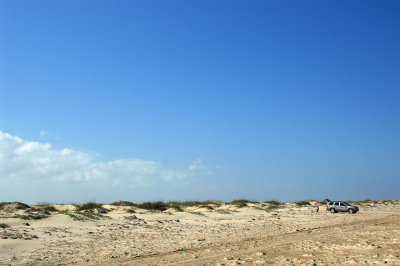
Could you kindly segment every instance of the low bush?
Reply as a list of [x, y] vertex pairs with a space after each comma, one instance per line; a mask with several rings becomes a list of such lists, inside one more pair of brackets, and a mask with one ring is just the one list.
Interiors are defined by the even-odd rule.
[[309, 201], [299, 201], [294, 203], [296, 204], [296, 205], [300, 207], [304, 206], [308, 206], [311, 205]]
[[116, 201], [112, 203], [111, 204], [111, 205], [116, 206], [135, 206], [136, 204], [132, 202], [126, 201]]
[[6, 228], [10, 227], [8, 224], [0, 223], [0, 228]]
[[362, 201], [357, 202], [361, 204], [372, 203], [376, 203], [378, 202], [370, 199], [366, 199]]
[[18, 202], [14, 202], [17, 204], [16, 209], [29, 209], [30, 207], [30, 206], [24, 203]]
[[85, 221], [88, 219], [83, 216], [71, 213], [63, 213], [66, 215], [70, 217], [75, 221]]
[[49, 217], [48, 215], [44, 215], [38, 214], [40, 215], [17, 215], [10, 218], [17, 218], [25, 220], [37, 220], [44, 219]]
[[192, 214], [200, 216], [206, 216], [206, 215], [200, 212], [189, 212]]
[[177, 201], [173, 201], [166, 203], [172, 207], [174, 206], [187, 207], [191, 207], [200, 205], [204, 204], [204, 202], [196, 201], [185, 201], [181, 202]]
[[138, 208], [154, 211], [165, 211], [168, 207], [169, 206], [165, 203], [161, 201], [158, 201], [154, 202], [144, 202], [140, 204], [138, 204], [134, 205]]
[[136, 213], [136, 211], [134, 209], [130, 208], [131, 209], [127, 209], [126, 212], [129, 213]]
[[264, 210], [267, 212], [273, 211], [280, 208], [279, 207], [278, 205], [272, 205], [268, 207]]
[[221, 214], [231, 214], [231, 212], [230, 211], [222, 210], [217, 210], [215, 211]]
[[246, 207], [248, 203], [259, 203], [255, 201], [252, 201], [244, 199], [240, 199], [238, 200], [234, 200], [229, 204], [234, 205], [240, 208], [245, 207]]
[[30, 208], [30, 206], [24, 203], [18, 202], [1, 202], [0, 205], [0, 209], [2, 209], [6, 206], [8, 205], [15, 204], [15, 209], [26, 209]]
[[59, 211], [53, 206], [50, 205], [46, 206], [41, 206], [41, 210], [42, 209], [48, 212], [55, 212]]
[[168, 202], [167, 205], [171, 208], [173, 208], [177, 211], [183, 211], [182, 207], [196, 207], [194, 206], [202, 207], [210, 209], [214, 209], [208, 205], [214, 205], [219, 206], [224, 204], [218, 201], [213, 201], [209, 200], [207, 201], [182, 201], [184, 202], [174, 201]]
[[79, 205], [77, 209], [78, 211], [87, 210], [91, 210], [99, 208], [103, 207], [102, 206], [102, 204], [99, 204], [95, 202], [89, 202], [82, 205]]
[[270, 201], [264, 201], [264, 203], [271, 204], [269, 205], [275, 206], [283, 204], [282, 203], [278, 201], [272, 200], [268, 200]]
[[174, 210], [178, 212], [183, 212], [183, 210], [181, 206], [178, 202], [171, 202], [167, 203], [167, 206], [170, 208], [176, 209]]

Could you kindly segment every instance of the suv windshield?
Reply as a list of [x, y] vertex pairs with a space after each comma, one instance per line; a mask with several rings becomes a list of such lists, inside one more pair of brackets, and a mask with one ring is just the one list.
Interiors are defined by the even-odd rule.
[[343, 202], [342, 201], [343, 205], [348, 206], [349, 206], [351, 205], [346, 202]]

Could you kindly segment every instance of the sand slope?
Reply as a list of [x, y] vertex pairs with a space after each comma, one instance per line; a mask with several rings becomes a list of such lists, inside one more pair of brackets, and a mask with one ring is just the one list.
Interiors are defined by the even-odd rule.
[[[109, 265], [235, 265], [243, 264], [254, 265], [290, 265], [375, 264], [400, 265], [400, 204], [376, 204], [369, 206], [361, 206], [361, 212], [353, 215], [345, 213], [332, 214], [325, 211], [322, 205], [319, 215], [309, 215], [309, 208], [287, 205], [283, 208], [267, 212], [258, 204], [251, 207], [238, 208], [226, 205], [213, 209], [201, 207], [186, 208], [184, 212], [177, 212], [173, 210], [157, 213], [136, 209], [134, 214], [126, 211], [133, 208], [108, 205], [102, 207], [108, 211], [103, 216], [81, 216], [87, 218], [80, 221], [74, 220], [74, 216], [63, 213], [55, 212], [46, 219], [34, 220], [24, 220], [20, 218], [12, 218], [0, 219], [0, 223], [10, 225], [0, 229], [0, 265], [52, 265], [56, 264]], [[3, 217], [12, 217], [9, 211], [0, 213]], [[73, 212], [73, 206], [59, 206]], [[18, 209], [19, 214], [24, 213]]]

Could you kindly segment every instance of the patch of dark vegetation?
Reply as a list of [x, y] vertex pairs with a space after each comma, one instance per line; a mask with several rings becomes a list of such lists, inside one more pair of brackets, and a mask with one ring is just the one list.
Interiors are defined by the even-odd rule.
[[197, 206], [201, 208], [206, 208], [210, 210], [214, 210], [214, 206], [219, 206], [223, 204], [223, 203], [216, 201], [182, 201], [184, 202], [176, 201], [171, 201], [166, 203], [161, 201], [157, 201], [155, 202], [144, 202], [140, 204], [134, 204], [135, 207], [152, 211], [164, 211], [168, 209], [168, 208], [172, 208], [176, 210], [178, 212], [183, 212], [185, 207], [193, 207]]
[[366, 199], [362, 201], [357, 202], [360, 204], [375, 204], [378, 202], [370, 199]]
[[184, 210], [179, 206], [174, 206], [172, 207], [176, 210], [175, 211], [179, 212], [183, 212]]
[[171, 201], [167, 203], [169, 206], [173, 208], [177, 206], [182, 207], [191, 207], [200, 205], [204, 203], [205, 202], [195, 201], [182, 201], [184, 202], [176, 201]]
[[380, 200], [376, 202], [379, 204], [386, 204], [384, 205], [392, 204], [396, 204], [396, 201], [394, 200]]
[[239, 208], [245, 207], [248, 206], [249, 203], [259, 203], [256, 201], [252, 201], [245, 199], [237, 199], [239, 200], [234, 200], [229, 204], [237, 206]]
[[30, 207], [30, 206], [24, 203], [18, 202], [1, 202], [0, 205], [0, 209], [2, 209], [7, 206], [11, 205], [15, 205], [15, 209], [19, 209], [17, 210], [24, 209], [29, 209]]
[[273, 211], [280, 208], [279, 205], [272, 205], [268, 207], [264, 210], [268, 212]]
[[25, 214], [26, 213], [33, 216], [43, 215], [47, 216], [45, 215], [50, 215], [52, 214], [48, 211], [40, 208], [32, 208], [25, 210]]
[[179, 202], [168, 202], [167, 205], [170, 208], [176, 209], [174, 210], [178, 212], [183, 212], [183, 210]]
[[49, 212], [58, 212], [58, 210], [52, 205], [55, 205], [49, 202], [42, 202], [40, 203], [39, 203], [32, 208], [42, 210], [44, 211]]
[[95, 220], [99, 220], [101, 218], [105, 218], [110, 219], [110, 217], [102, 215], [103, 214], [97, 213], [83, 212], [85, 213], [81, 213], [79, 214], [89, 218], [90, 219]]
[[144, 202], [140, 204], [135, 204], [135, 207], [152, 211], [163, 211], [167, 210], [168, 206], [167, 204], [161, 201], [157, 201], [155, 202]]
[[124, 201], [116, 201], [112, 203], [111, 204], [111, 205], [116, 206], [135, 206], [138, 204], [132, 203], [134, 202]]
[[136, 211], [134, 209], [130, 208], [131, 209], [127, 209], [126, 212], [129, 213], [136, 213]]
[[208, 205], [201, 205], [197, 206], [200, 208], [204, 208], [208, 210], [214, 210], [214, 208], [212, 206]]
[[209, 210], [213, 210], [215, 206], [216, 207], [220, 206], [224, 203], [217, 201], [213, 201], [209, 200], [211, 201], [185, 201], [181, 202], [173, 201], [167, 203], [169, 207], [173, 208], [177, 211], [180, 212], [184, 211], [183, 208], [188, 207], [193, 207], [206, 208]]
[[200, 216], [206, 216], [206, 215], [200, 212], [189, 212], [192, 214]]
[[212, 200], [207, 200], [209, 201], [204, 201], [203, 204], [206, 204], [218, 206], [218, 207], [223, 205], [224, 203], [220, 201]]
[[53, 206], [46, 206], [42, 208], [45, 209], [43, 210], [50, 212], [57, 212], [58, 210]]
[[16, 207], [17, 210], [23, 209], [21, 210], [29, 209], [30, 207], [30, 206], [24, 203], [19, 202], [15, 202], [17, 206]]
[[84, 221], [88, 219], [83, 216], [71, 213], [67, 213], [65, 212], [64, 214], [70, 217], [75, 221]]
[[266, 203], [272, 206], [277, 206], [283, 204], [281, 202], [273, 200], [268, 200], [270, 201], [265, 201], [262, 203]]
[[296, 204], [296, 205], [300, 207], [307, 206], [311, 205], [309, 201], [299, 201], [294, 203]]
[[4, 223], [0, 223], [0, 228], [6, 228], [11, 227], [9, 225]]
[[99, 204], [95, 202], [89, 202], [82, 205], [79, 205], [77, 209], [78, 211], [87, 210], [91, 210], [95, 209], [102, 208], [102, 204]]
[[49, 205], [36, 205], [35, 207], [45, 211], [48, 212], [55, 212], [59, 211], [53, 206]]
[[219, 201], [207, 200], [209, 201], [176, 201], [164, 202], [160, 201], [150, 202], [144, 202], [139, 204], [127, 201], [118, 201], [111, 203], [111, 205], [118, 206], [130, 206], [153, 211], [164, 211], [168, 209], [168, 208], [172, 208], [176, 210], [178, 212], [183, 212], [185, 207], [195, 207], [193, 206], [203, 207], [211, 210], [215, 206], [221, 206], [223, 203]]
[[44, 219], [49, 217], [49, 215], [16, 215], [9, 218], [16, 218], [26, 220], [37, 220]]
[[72, 213], [68, 212], [64, 212], [62, 213], [70, 217], [75, 221], [82, 221], [95, 220], [99, 220], [102, 218], [111, 219], [110, 217], [95, 213], [87, 212]]
[[204, 202], [198, 201], [184, 201], [182, 202], [178, 202], [180, 206], [189, 207], [200, 206], [198, 205], [204, 204]]

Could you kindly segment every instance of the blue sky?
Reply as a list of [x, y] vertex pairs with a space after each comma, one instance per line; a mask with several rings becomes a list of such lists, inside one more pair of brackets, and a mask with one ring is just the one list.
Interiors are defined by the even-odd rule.
[[370, 199], [398, 199], [400, 183], [400, 22], [398, 1], [46, 1], [2, 1], [0, 5], [0, 185], [2, 189], [0, 201], [51, 202], [78, 202], [92, 200], [107, 202], [121, 199], [134, 201], [157, 200], [231, 200], [241, 198], [288, 201], [329, 198], [351, 200]]

